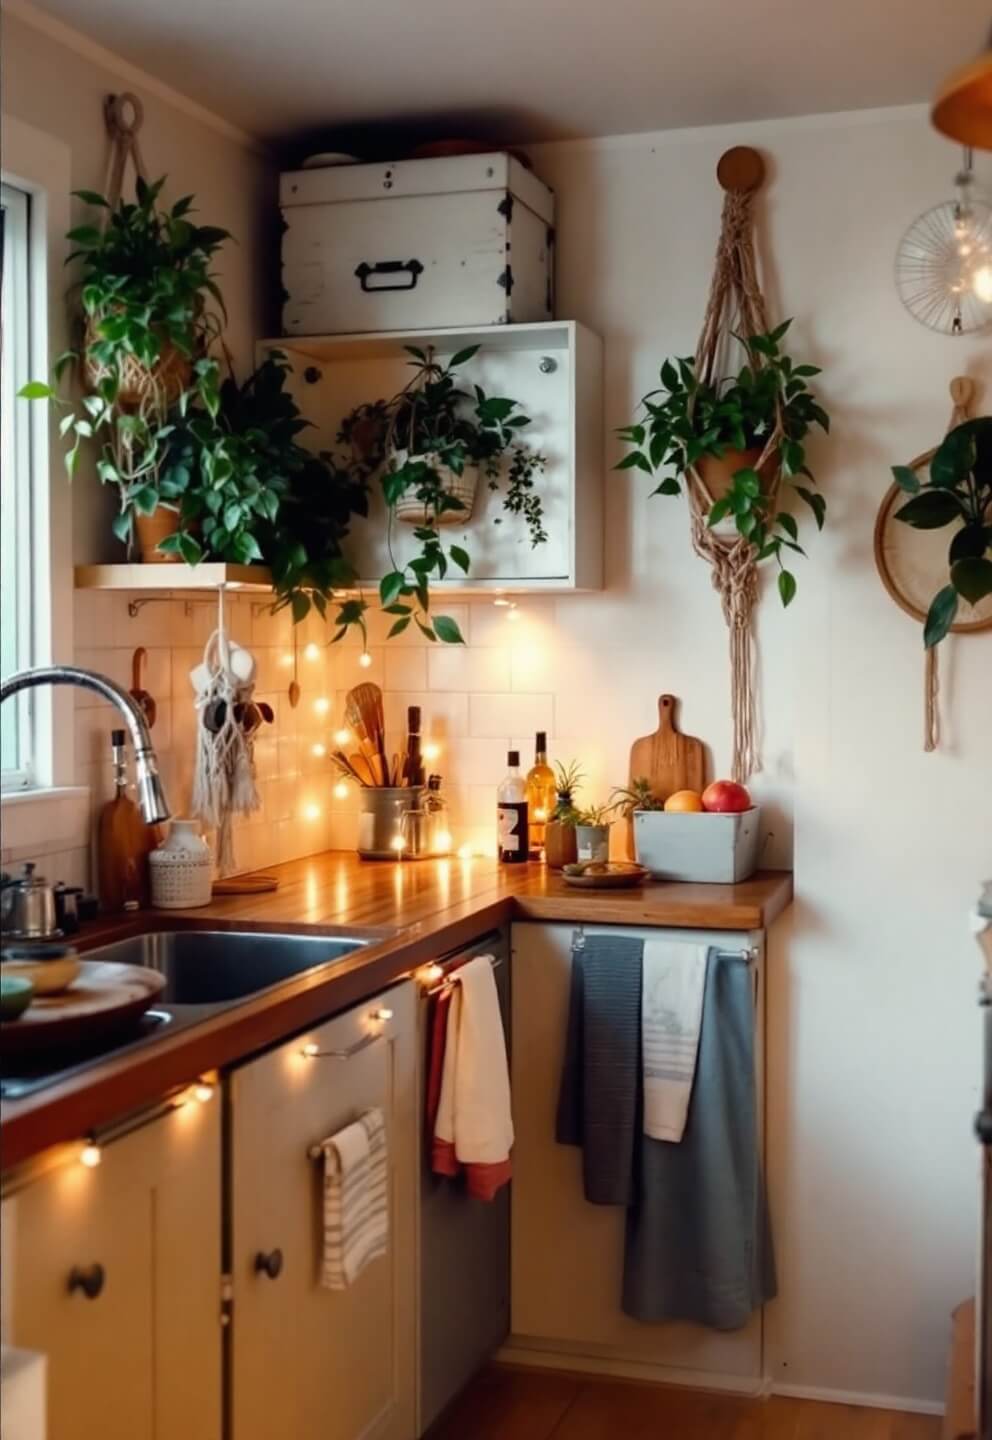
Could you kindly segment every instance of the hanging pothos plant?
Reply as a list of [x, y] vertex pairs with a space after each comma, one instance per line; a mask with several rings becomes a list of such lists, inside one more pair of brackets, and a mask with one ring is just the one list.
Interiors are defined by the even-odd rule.
[[[135, 515], [151, 515], [160, 503], [178, 511], [175, 497], [164, 493], [159, 482], [172, 450], [175, 415], [196, 402], [209, 411], [217, 407], [216, 367], [204, 358], [211, 342], [219, 333], [225, 306], [210, 265], [229, 232], [217, 227], [196, 225], [192, 220], [193, 196], [185, 196], [168, 209], [158, 205], [165, 177], [150, 185], [138, 177], [134, 202], [122, 200], [112, 207], [105, 197], [93, 191], [75, 191], [77, 198], [105, 213], [105, 225], [85, 224], [67, 232], [75, 246], [66, 263], [80, 262], [78, 292], [83, 330], [79, 348], [65, 352], [53, 365], [54, 385], [33, 380], [19, 392], [28, 399], [50, 399], [66, 409], [60, 428], [69, 443], [65, 462], [70, 477], [75, 473], [84, 441], [97, 448], [96, 469], [100, 482], [117, 487], [120, 508], [113, 527], [118, 538], [131, 543]], [[60, 399], [57, 388], [69, 372], [78, 368], [82, 389], [80, 402]]]
[[[343, 420], [337, 440], [351, 448], [349, 467], [359, 483], [370, 484], [377, 476], [388, 510], [387, 544], [392, 568], [381, 580], [378, 594], [384, 611], [395, 618], [389, 636], [397, 635], [414, 622], [426, 638], [455, 644], [464, 641], [455, 619], [431, 613], [430, 583], [444, 578], [454, 566], [467, 575], [472, 559], [462, 544], [444, 544], [442, 527], [463, 522], [471, 516], [476, 478], [481, 475], [493, 492], [505, 486], [502, 510], [524, 521], [533, 547], [545, 541], [543, 500], [535, 482], [547, 464], [544, 456], [521, 441], [521, 431], [532, 422], [514, 399], [488, 395], [479, 385], [468, 386], [457, 372], [480, 351], [474, 344], [457, 352], [443, 365], [430, 350], [407, 346], [414, 374], [408, 384], [390, 399], [361, 404]], [[396, 519], [412, 522], [419, 553], [401, 563], [393, 551]], [[342, 627], [362, 622], [367, 603], [360, 599], [343, 605], [337, 619]]]
[[795, 363], [780, 347], [792, 321], [788, 320], [769, 332], [740, 338], [748, 357], [737, 374], [711, 383], [698, 379], [692, 357], [665, 360], [660, 372], [661, 387], [642, 397], [646, 418], [616, 432], [631, 449], [615, 469], [638, 468], [648, 474], [669, 469], [652, 494], [681, 495], [683, 479], [694, 466], [708, 479], [710, 461], [723, 462], [727, 475], [722, 494], [714, 496], [706, 520], [711, 529], [731, 517], [737, 533], [751, 544], [759, 561], [774, 559], [779, 566], [778, 587], [783, 606], [790, 603], [796, 592], [796, 579], [783, 562], [783, 550], [805, 555], [799, 540], [799, 527], [794, 516], [774, 503], [778, 486], [768, 482], [779, 474], [812, 511], [818, 530], [823, 528], [827, 501], [809, 485], [816, 484], [808, 463], [804, 441], [814, 424], [828, 432], [830, 419], [806, 383], [820, 372], [817, 366]]

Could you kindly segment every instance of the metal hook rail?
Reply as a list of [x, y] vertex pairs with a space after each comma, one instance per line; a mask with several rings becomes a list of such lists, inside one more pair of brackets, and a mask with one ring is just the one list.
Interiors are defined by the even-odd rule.
[[[436, 984], [427, 988], [422, 993], [426, 999], [439, 993], [446, 988], [456, 983], [457, 973], [468, 961], [462, 960], [450, 970], [445, 973], [442, 979]], [[497, 957], [490, 957], [490, 963], [494, 970], [501, 967], [504, 963], [502, 959]]]
[[[747, 947], [740, 950], [715, 950], [717, 957], [722, 960], [737, 961], [750, 965], [754, 964], [758, 957], [758, 951], [753, 947]], [[571, 953], [582, 953], [586, 946], [587, 938], [583, 925], [579, 925], [572, 933]]]

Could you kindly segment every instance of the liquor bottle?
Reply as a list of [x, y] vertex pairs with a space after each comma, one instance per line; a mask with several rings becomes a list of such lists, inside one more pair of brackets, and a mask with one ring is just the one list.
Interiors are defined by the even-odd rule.
[[556, 801], [555, 776], [547, 761], [547, 741], [545, 732], [536, 732], [535, 761], [526, 778], [526, 786], [528, 809], [529, 844], [531, 858], [542, 860], [544, 856], [547, 823], [553, 813]]
[[519, 751], [511, 750], [508, 754], [508, 773], [497, 789], [498, 853], [501, 863], [525, 863], [529, 857], [528, 840], [527, 795], [526, 784], [519, 768], [520, 762]]

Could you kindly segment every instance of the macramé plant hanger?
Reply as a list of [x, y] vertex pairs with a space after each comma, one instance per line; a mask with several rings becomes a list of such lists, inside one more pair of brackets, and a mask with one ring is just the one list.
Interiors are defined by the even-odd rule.
[[[749, 147], [735, 147], [721, 156], [716, 173], [725, 195], [714, 273], [695, 359], [695, 375], [707, 384], [719, 380], [721, 360], [736, 335], [762, 335], [770, 329], [759, 283], [754, 245], [753, 200], [764, 179], [764, 163], [759, 153]], [[695, 551], [712, 566], [712, 583], [719, 595], [730, 639], [733, 750], [732, 773], [735, 780], [744, 783], [759, 766], [751, 616], [758, 599], [758, 560], [754, 544], [735, 530], [726, 534], [708, 526], [707, 518], [717, 496], [712, 494], [695, 464], [686, 471], [692, 541]], [[780, 420], [770, 433], [754, 468], [766, 478], [771, 514], [775, 514], [781, 475], [776, 455], [783, 434]]]
[[[882, 498], [875, 525], [874, 550], [877, 569], [887, 592], [900, 608], [922, 626], [934, 595], [947, 581], [947, 539], [945, 530], [920, 529], [895, 520], [895, 512], [906, 499], [905, 491], [894, 483]], [[926, 651], [924, 683], [924, 750], [930, 753], [939, 747], [940, 739], [938, 647], [932, 645]], [[948, 431], [969, 419], [974, 390], [973, 382], [968, 377], [958, 377], [951, 381], [950, 392], [953, 407]], [[974, 606], [968, 618], [956, 620], [949, 633], [961, 635], [992, 629], [992, 595]], [[926, 472], [935, 452], [931, 449], [910, 462], [909, 469]]]

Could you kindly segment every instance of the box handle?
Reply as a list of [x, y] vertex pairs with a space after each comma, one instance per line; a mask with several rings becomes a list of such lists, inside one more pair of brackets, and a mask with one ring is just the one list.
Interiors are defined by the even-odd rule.
[[[399, 261], [378, 262], [371, 265], [367, 262], [360, 263], [353, 274], [360, 279], [362, 292], [371, 293], [386, 291], [411, 290], [416, 286], [418, 277], [424, 270], [422, 263], [415, 258], [405, 262]], [[369, 283], [370, 277], [376, 275], [397, 275], [405, 272], [407, 277], [403, 283]]]

